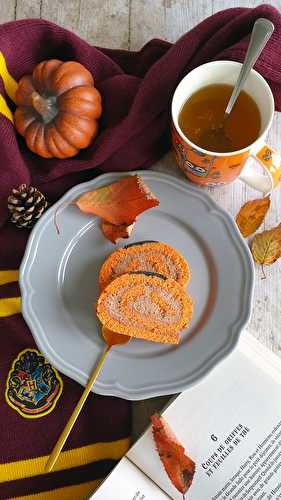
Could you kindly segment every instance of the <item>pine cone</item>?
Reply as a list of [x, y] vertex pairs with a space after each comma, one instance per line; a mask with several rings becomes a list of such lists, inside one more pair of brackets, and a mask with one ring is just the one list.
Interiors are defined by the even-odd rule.
[[47, 202], [43, 194], [38, 190], [34, 187], [23, 184], [16, 189], [12, 189], [12, 193], [8, 198], [8, 209], [10, 210], [11, 214], [10, 220], [20, 228], [31, 228], [39, 218], [40, 218], [47, 206]]

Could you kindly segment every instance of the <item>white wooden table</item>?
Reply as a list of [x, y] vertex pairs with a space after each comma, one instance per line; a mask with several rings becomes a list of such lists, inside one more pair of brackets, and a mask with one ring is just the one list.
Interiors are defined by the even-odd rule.
[[[0, 0], [0, 22], [24, 18], [41, 17], [52, 21], [72, 30], [92, 44], [114, 48], [138, 49], [154, 36], [174, 42], [184, 33], [208, 16], [224, 8], [241, 6], [253, 7], [263, 2], [256, 0], [65, 0]], [[267, 280], [261, 280], [261, 271], [257, 268], [252, 318], [248, 329], [259, 340], [281, 357], [281, 260], [270, 268], [266, 268]], [[212, 197], [231, 214], [235, 215], [243, 203], [257, 196], [255, 192], [238, 181], [230, 186], [211, 191]], [[143, 427], [154, 408], [160, 408], [168, 398], [156, 398], [156, 399], [134, 404], [134, 432], [136, 436]], [[279, 187], [272, 195], [272, 206], [264, 226], [269, 229], [281, 221], [281, 191]], [[281, 114], [276, 114], [269, 138], [269, 143], [274, 147], [281, 150]], [[168, 154], [154, 168], [181, 176], [180, 171], [176, 169], [172, 154]], [[280, 10], [281, 0], [266, 0]]]

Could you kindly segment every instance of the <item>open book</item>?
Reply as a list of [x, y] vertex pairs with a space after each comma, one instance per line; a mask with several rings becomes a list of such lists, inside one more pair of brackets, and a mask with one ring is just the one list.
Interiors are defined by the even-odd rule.
[[[196, 463], [196, 470], [191, 488], [185, 496], [189, 500], [281, 500], [281, 361], [246, 332], [242, 336], [236, 349], [226, 360], [222, 362], [201, 382], [187, 390], [177, 397], [163, 413], [165, 418], [185, 448], [186, 452]], [[151, 429], [148, 429], [116, 467], [92, 497], [93, 500], [149, 500], [182, 499], [182, 495], [177, 491], [168, 479], [158, 455], [152, 438]]]

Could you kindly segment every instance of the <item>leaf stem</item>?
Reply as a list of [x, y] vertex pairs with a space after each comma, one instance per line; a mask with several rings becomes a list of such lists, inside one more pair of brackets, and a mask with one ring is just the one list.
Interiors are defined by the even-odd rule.
[[57, 217], [59, 209], [66, 206], [73, 204], [75, 204], [75, 202], [73, 201], [68, 201], [64, 203], [61, 203], [57, 206], [55, 210], [53, 219], [54, 225], [56, 229], [57, 234], [60, 235], [60, 229], [58, 223]]
[[266, 275], [264, 269], [264, 264], [262, 264], [261, 267], [262, 271], [262, 275], [261, 279], [263, 280], [266, 279]]

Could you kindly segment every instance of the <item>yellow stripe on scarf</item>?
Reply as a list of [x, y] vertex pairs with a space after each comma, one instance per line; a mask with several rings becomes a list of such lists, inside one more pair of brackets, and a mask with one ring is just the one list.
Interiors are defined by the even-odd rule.
[[37, 493], [24, 496], [16, 497], [16, 500], [60, 500], [79, 499], [83, 500], [88, 498], [100, 484], [102, 481], [102, 479], [98, 479], [86, 483], [58, 488], [50, 491], [45, 491]]
[[[129, 439], [126, 438], [110, 442], [100, 442], [61, 452], [57, 461], [52, 471], [59, 471], [81, 466], [86, 465], [90, 463], [108, 459], [117, 460], [121, 458], [128, 451], [129, 445]], [[0, 482], [11, 481], [36, 476], [44, 473], [44, 469], [48, 456], [43, 456], [35, 458], [0, 464]]]
[[0, 299], [0, 317], [7, 317], [21, 312], [21, 298], [19, 297], [14, 297], [10, 298], [4, 298]]
[[4, 285], [10, 283], [18, 281], [19, 275], [19, 271], [17, 270], [2, 270], [4, 271], [0, 271], [0, 285]]
[[[2, 78], [5, 90], [5, 91], [11, 100], [15, 101], [15, 93], [18, 85], [16, 81], [10, 74], [7, 68], [6, 62], [3, 54], [0, 50], [0, 77]], [[10, 120], [13, 124], [14, 122], [13, 115], [6, 102], [5, 98], [0, 94], [0, 113]]]
[[10, 74], [7, 68], [5, 58], [2, 52], [0, 50], [0, 75], [3, 81], [4, 87], [7, 94], [10, 98], [11, 100], [15, 101], [15, 93], [17, 89], [18, 85], [16, 81]]
[[[21, 297], [12, 297], [10, 298], [4, 298], [0, 299], [0, 317], [4, 317], [14, 315], [12, 314], [17, 314], [21, 312]], [[0, 272], [0, 286], [10, 283], [18, 281], [19, 275], [19, 270], [4, 270]], [[1, 98], [0, 100], [0, 113], [1, 111]]]
[[4, 115], [7, 118], [13, 123], [14, 123], [13, 115], [4, 98], [0, 93], [0, 113]]

